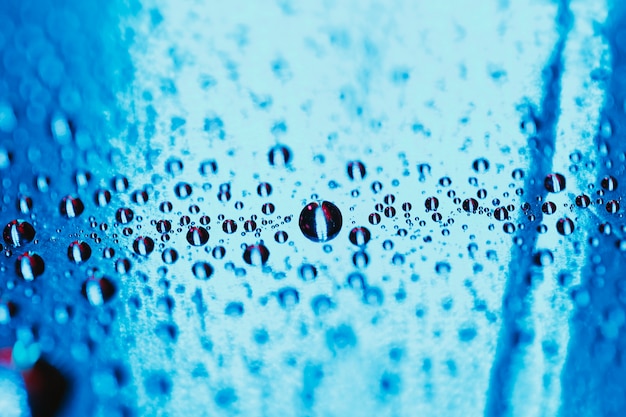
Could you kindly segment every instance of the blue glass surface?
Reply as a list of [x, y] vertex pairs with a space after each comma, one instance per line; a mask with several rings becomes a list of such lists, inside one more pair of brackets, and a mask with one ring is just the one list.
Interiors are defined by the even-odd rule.
[[626, 243], [622, 196], [626, 150], [622, 144], [625, 106], [626, 6], [613, 0], [439, 2], [326, 0], [322, 1], [80, 0], [3, 0], [0, 4], [0, 244], [0, 416], [82, 416], [622, 416], [626, 414], [625, 324], [626, 282], [621, 275]]

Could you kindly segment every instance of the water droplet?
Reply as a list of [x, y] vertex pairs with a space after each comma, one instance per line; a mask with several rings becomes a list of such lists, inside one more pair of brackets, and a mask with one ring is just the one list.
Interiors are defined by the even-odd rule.
[[260, 266], [265, 265], [268, 260], [270, 253], [266, 246], [262, 244], [256, 244], [247, 246], [244, 251], [243, 258], [246, 263], [253, 266]]
[[201, 174], [201, 175], [206, 176], [217, 173], [218, 168], [217, 163], [215, 160], [206, 160], [208, 161], [204, 161], [200, 164], [200, 168], [199, 170]]
[[605, 190], [612, 191], [616, 190], [618, 183], [616, 179], [612, 176], [605, 176], [601, 181], [601, 185]]
[[209, 239], [209, 233], [205, 227], [199, 226], [192, 226], [187, 233], [186, 238], [189, 243], [194, 246], [201, 246], [207, 243]]
[[171, 202], [167, 201], [160, 203], [159, 208], [160, 211], [164, 213], [170, 213], [173, 209], [173, 205]]
[[31, 281], [42, 274], [43, 274], [45, 267], [43, 259], [37, 254], [29, 251], [24, 253], [17, 258], [15, 265], [18, 276], [28, 281]]
[[478, 158], [473, 162], [472, 166], [475, 172], [480, 173], [484, 173], [488, 171], [490, 165], [488, 160], [484, 158]]
[[212, 276], [214, 269], [209, 263], [205, 262], [195, 262], [192, 267], [192, 271], [194, 275], [197, 279], [204, 280], [208, 280]]
[[369, 256], [363, 251], [359, 251], [355, 253], [354, 252], [352, 259], [354, 266], [358, 268], [366, 268], [369, 263]]
[[518, 168], [518, 169], [513, 170], [512, 174], [512, 178], [515, 180], [520, 180], [524, 178], [524, 172], [523, 170]]
[[154, 249], [154, 242], [152, 238], [148, 237], [140, 236], [135, 239], [133, 243], [133, 248], [135, 253], [142, 256], [146, 256], [150, 254]]
[[165, 165], [165, 169], [167, 173], [173, 176], [175, 176], [181, 174], [183, 169], [183, 163], [180, 159], [176, 158], [171, 158], [166, 161]]
[[187, 183], [182, 182], [177, 184], [176, 184], [174, 188], [175, 195], [180, 199], [185, 199], [189, 197], [192, 193], [192, 189], [191, 185]]
[[266, 182], [262, 182], [264, 183], [259, 184], [257, 188], [257, 192], [259, 196], [264, 197], [269, 197], [272, 193], [272, 185]]
[[120, 175], [114, 176], [111, 181], [111, 185], [113, 189], [114, 190], [119, 193], [124, 192], [128, 189], [129, 185], [129, 182], [127, 178], [123, 176]]
[[129, 208], [121, 208], [116, 211], [116, 219], [119, 223], [123, 224], [127, 224], [133, 220], [134, 214], [133, 210]]
[[96, 204], [100, 207], [103, 207], [109, 204], [111, 200], [111, 193], [109, 190], [101, 189], [100, 189], [95, 192], [94, 196], [94, 200]]
[[268, 154], [268, 158], [270, 166], [286, 166], [290, 164], [292, 157], [290, 149], [284, 145], [279, 144], [271, 148]]
[[84, 205], [79, 197], [67, 196], [62, 199], [60, 206], [60, 213], [64, 216], [68, 218], [74, 218], [80, 215], [84, 210]]
[[381, 221], [381, 216], [377, 213], [371, 213], [368, 218], [369, 223], [373, 225], [378, 225]]
[[32, 209], [33, 205], [33, 201], [31, 197], [23, 195], [19, 195], [17, 201], [17, 209], [23, 214], [29, 214]]
[[349, 235], [349, 239], [351, 243], [357, 246], [364, 246], [369, 242], [371, 238], [371, 234], [368, 228], [362, 227], [356, 227], [351, 230]]
[[288, 235], [286, 232], [282, 231], [277, 231], [274, 237], [276, 242], [281, 243], [281, 244], [286, 242], [288, 239]]
[[6, 243], [17, 247], [31, 242], [35, 236], [35, 230], [31, 224], [25, 221], [17, 219], [10, 222], [6, 225], [3, 231], [3, 238]]
[[149, 199], [149, 195], [147, 191], [145, 190], [137, 190], [139, 191], [134, 191], [131, 195], [131, 200], [135, 203], [139, 205], [143, 205], [147, 203]]
[[222, 229], [225, 233], [230, 234], [232, 234], [236, 232], [237, 228], [237, 223], [233, 220], [229, 219], [224, 221], [222, 225]]
[[234, 317], [239, 317], [243, 315], [244, 311], [244, 307], [242, 303], [240, 302], [230, 302], [226, 307], [224, 313], [229, 316]]
[[539, 266], [547, 266], [552, 264], [554, 260], [554, 256], [550, 250], [545, 249], [539, 251], [534, 254], [533, 259], [534, 263]]
[[218, 259], [223, 259], [226, 253], [226, 249], [222, 246], [216, 246], [211, 252], [214, 258], [220, 260]]
[[575, 200], [576, 205], [581, 208], [587, 208], [591, 204], [591, 200], [589, 196], [583, 194], [578, 196], [577, 196]]
[[311, 303], [312, 308], [315, 314], [319, 316], [330, 310], [333, 306], [331, 299], [325, 295], [319, 295], [314, 297]]
[[551, 202], [544, 202], [542, 205], [542, 212], [549, 215], [553, 214], [556, 210], [557, 208], [555, 203]]
[[38, 174], [35, 179], [35, 185], [38, 190], [43, 193], [49, 191], [50, 183], [50, 178], [47, 176], [42, 174]]
[[167, 248], [169, 249], [165, 249], [162, 253], [162, 259], [165, 264], [174, 264], [178, 259], [178, 253], [175, 249], [171, 248]]
[[509, 219], [509, 214], [508, 210], [504, 207], [499, 207], [494, 210], [494, 216], [497, 220], [502, 221]]
[[508, 222], [503, 225], [503, 229], [505, 233], [510, 234], [514, 233], [516, 228], [514, 224], [510, 222]]
[[558, 173], [553, 173], [547, 175], [544, 181], [544, 185], [547, 191], [552, 193], [556, 193], [560, 192], [564, 190], [566, 186], [566, 179], [562, 174]]
[[436, 197], [432, 196], [434, 197], [428, 197], [425, 201], [425, 206], [426, 210], [431, 211], [437, 210], [437, 209], [439, 206], [439, 201]]
[[611, 201], [607, 202], [605, 207], [606, 207], [607, 212], [612, 213], [616, 213], [619, 211], [620, 205], [618, 201], [616, 200], [609, 200]]
[[395, 217], [396, 213], [396, 211], [394, 207], [390, 206], [389, 207], [385, 207], [383, 211], [386, 218], [391, 218]]
[[91, 256], [92, 251], [90, 246], [86, 242], [82, 241], [74, 241], [69, 245], [68, 250], [68, 256], [70, 260], [76, 263], [86, 262]]
[[156, 224], [156, 230], [160, 233], [168, 233], [171, 229], [171, 222], [168, 220], [159, 220]]
[[566, 217], [558, 220], [556, 227], [557, 227], [557, 231], [562, 235], [569, 235], [574, 232], [575, 226], [573, 220]]
[[88, 278], [83, 284], [81, 293], [89, 302], [92, 306], [100, 306], [107, 302], [115, 295], [116, 289], [112, 281], [107, 278]]
[[299, 294], [296, 289], [291, 287], [287, 287], [279, 290], [278, 295], [278, 299], [281, 307], [288, 309], [293, 307], [299, 303]]
[[478, 209], [479, 205], [477, 200], [473, 198], [468, 198], [463, 201], [462, 206], [465, 211], [471, 213], [475, 213]]
[[115, 266], [115, 270], [120, 274], [125, 274], [129, 272], [131, 268], [131, 264], [130, 260], [125, 258], [121, 258], [116, 261]]
[[318, 272], [316, 267], [310, 264], [304, 264], [299, 268], [298, 273], [299, 271], [299, 276], [305, 281], [310, 281], [314, 280], [317, 276]]
[[256, 222], [255, 222], [252, 220], [248, 220], [244, 222], [244, 230], [247, 232], [253, 232], [257, 227]]
[[366, 175], [366, 169], [364, 164], [360, 161], [350, 161], [347, 165], [347, 171], [348, 177], [352, 180], [362, 180]]
[[270, 203], [264, 203], [261, 210], [265, 215], [270, 215], [274, 213], [275, 209], [275, 208], [274, 204]]
[[334, 204], [327, 201], [322, 201], [321, 203], [313, 202], [304, 207], [300, 214], [299, 221], [299, 226], [303, 234], [309, 239], [315, 242], [325, 242], [330, 240], [337, 236], [341, 229], [342, 225], [342, 215], [339, 209]]

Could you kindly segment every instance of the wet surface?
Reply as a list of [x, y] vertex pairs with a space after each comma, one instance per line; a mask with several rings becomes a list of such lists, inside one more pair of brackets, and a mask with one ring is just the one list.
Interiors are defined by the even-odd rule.
[[485, 2], [478, 5], [353, 2], [274, 2], [261, 7], [242, 2], [111, 1], [99, 8], [74, 0], [53, 2], [8, 0], [0, 6], [0, 153], [2, 250], [0, 275], [0, 416], [278, 415], [621, 416], [624, 412], [625, 288], [621, 272], [625, 243], [622, 196], [625, 153], [620, 141], [623, 124], [624, 7], [610, 2]]

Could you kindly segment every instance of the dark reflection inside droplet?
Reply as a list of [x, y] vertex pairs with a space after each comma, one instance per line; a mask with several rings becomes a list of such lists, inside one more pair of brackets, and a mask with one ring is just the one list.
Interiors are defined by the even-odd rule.
[[342, 225], [342, 215], [339, 209], [334, 204], [327, 201], [322, 201], [321, 203], [313, 202], [304, 207], [300, 214], [299, 223], [300, 228], [303, 234], [309, 239], [316, 242], [325, 242], [330, 240], [337, 236], [341, 229]]

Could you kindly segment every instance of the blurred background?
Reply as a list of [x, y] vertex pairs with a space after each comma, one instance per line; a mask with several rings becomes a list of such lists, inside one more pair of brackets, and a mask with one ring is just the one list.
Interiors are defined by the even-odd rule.
[[99, 4], [74, 0], [4, 0], [0, 5], [0, 228], [0, 416], [388, 416], [623, 416], [626, 411], [626, 282], [620, 273], [626, 246], [620, 183], [625, 183], [623, 134], [624, 102], [625, 6], [615, 1], [550, 0], [437, 2], [324, 0], [319, 2], [289, 1], [113, 0]]

